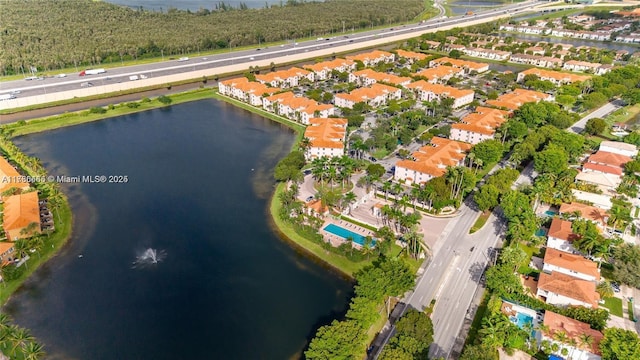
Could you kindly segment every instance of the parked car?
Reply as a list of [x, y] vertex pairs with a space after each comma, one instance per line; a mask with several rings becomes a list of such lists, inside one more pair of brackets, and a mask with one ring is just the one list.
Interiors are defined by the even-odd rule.
[[306, 198], [306, 202], [309, 202], [313, 200], [314, 198], [314, 196], [310, 196]]

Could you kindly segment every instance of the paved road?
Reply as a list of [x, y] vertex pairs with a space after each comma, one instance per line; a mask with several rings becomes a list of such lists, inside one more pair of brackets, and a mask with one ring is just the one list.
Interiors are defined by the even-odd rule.
[[[492, 249], [496, 246], [504, 234], [505, 224], [504, 220], [492, 214], [483, 228], [472, 235], [467, 233], [479, 214], [478, 210], [468, 205], [473, 203], [470, 196], [460, 208], [460, 216], [451, 220], [438, 240], [443, 243], [420, 278], [413, 292], [403, 301], [409, 306], [420, 310], [429, 305], [432, 299], [437, 299], [432, 318], [434, 325], [434, 340], [429, 353], [430, 358], [449, 358], [454, 345], [479, 285], [479, 280], [490, 258]], [[615, 101], [606, 104], [585, 116], [567, 130], [571, 132], [581, 132], [589, 118], [603, 117], [618, 109], [622, 104]], [[535, 176], [532, 161], [523, 171], [514, 185], [531, 184]], [[498, 164], [492, 172], [503, 165]]]
[[[384, 29], [345, 35], [329, 38], [296, 43], [295, 41], [279, 46], [254, 50], [236, 51], [222, 54], [191, 58], [187, 61], [179, 62], [175, 60], [139, 65], [108, 69], [106, 74], [78, 77], [79, 71], [68, 75], [64, 78], [47, 78], [43, 80], [19, 80], [0, 83], [0, 93], [8, 93], [14, 91], [20, 91], [17, 97], [26, 97], [80, 89], [82, 83], [90, 82], [95, 86], [107, 85], [120, 82], [125, 83], [130, 83], [129, 76], [143, 74], [150, 78], [217, 68], [219, 67], [246, 63], [247, 66], [260, 61], [310, 52], [323, 51], [329, 56], [339, 46], [349, 46], [356, 50], [359, 43], [376, 41], [382, 44], [388, 41], [384, 39], [402, 35], [417, 36], [427, 31], [452, 25], [463, 26], [468, 23], [499, 16], [520, 14], [531, 10], [533, 4], [539, 2], [530, 0], [525, 2], [480, 12], [473, 16], [462, 16], [445, 19], [440, 17], [432, 19], [421, 24], [410, 24]], [[438, 5], [442, 14], [443, 9]]]
[[583, 132], [587, 122], [593, 118], [602, 118], [622, 107], [624, 105], [621, 100], [617, 100], [608, 103], [590, 113], [582, 118], [568, 129], [566, 130], [573, 133], [579, 133]]

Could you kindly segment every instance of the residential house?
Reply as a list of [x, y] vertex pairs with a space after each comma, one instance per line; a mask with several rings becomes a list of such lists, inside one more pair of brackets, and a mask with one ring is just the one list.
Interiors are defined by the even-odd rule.
[[466, 46], [458, 44], [446, 44], [445, 47], [445, 51], [449, 52], [453, 50], [456, 50], [462, 52], [466, 49]]
[[305, 156], [309, 161], [316, 158], [327, 157], [340, 157], [344, 155], [344, 146], [346, 135], [346, 130], [348, 123], [346, 119], [338, 118], [310, 118], [309, 125], [305, 130], [304, 137], [310, 139], [310, 146], [306, 151]]
[[525, 54], [538, 55], [543, 56], [545, 53], [545, 49], [541, 47], [535, 46], [531, 47], [529, 47], [524, 50]]
[[539, 67], [550, 68], [557, 68], [562, 66], [563, 60], [558, 58], [535, 55], [521, 54], [512, 54], [509, 58], [509, 62], [531, 65]]
[[254, 106], [262, 106], [263, 101], [262, 100], [264, 96], [273, 94], [282, 90], [279, 88], [272, 88], [258, 82], [252, 82], [243, 77], [244, 78], [239, 78], [222, 81], [219, 84], [219, 91], [221, 94], [229, 96], [250, 104]]
[[570, 203], [565, 203], [561, 204], [559, 211], [560, 214], [569, 214], [567, 215], [576, 214], [580, 218], [591, 221], [601, 228], [605, 227], [609, 216], [606, 210], [600, 208], [595, 206], [587, 205], [582, 203], [576, 202], [572, 202]]
[[373, 51], [356, 55], [351, 56], [347, 56], [346, 59], [356, 62], [358, 61], [362, 62], [366, 66], [374, 66], [381, 62], [386, 63], [391, 63], [395, 61], [395, 55], [389, 52], [377, 50], [373, 50]]
[[572, 193], [576, 200], [584, 201], [589, 203], [598, 208], [605, 210], [610, 210], [612, 207], [611, 195], [603, 194], [598, 194], [572, 189]]
[[629, 17], [633, 18], [636, 17], [640, 17], [640, 8], [636, 8], [634, 9], [629, 11], [625, 11], [621, 10], [615, 12], [616, 15], [624, 17]]
[[414, 74], [415, 77], [420, 77], [433, 84], [441, 82], [446, 82], [453, 77], [465, 74], [463, 68], [456, 68], [451, 66], [441, 65], [435, 67], [424, 69], [419, 72]]
[[575, 248], [573, 246], [573, 241], [578, 239], [579, 235], [573, 233], [571, 221], [567, 221], [556, 217], [552, 219], [551, 225], [547, 234], [547, 244], [546, 242], [547, 249], [551, 248], [571, 253], [575, 252]]
[[511, 110], [515, 110], [526, 103], [544, 101], [553, 101], [554, 97], [548, 94], [530, 90], [522, 89], [516, 89], [511, 92], [503, 95], [494, 100], [487, 100], [486, 103], [492, 106], [504, 108]]
[[306, 125], [309, 123], [309, 119], [315, 117], [328, 117], [334, 114], [334, 106], [329, 104], [320, 104], [313, 100], [303, 97], [298, 97], [291, 92], [285, 92], [263, 98], [263, 108], [268, 111], [273, 112], [290, 119], [298, 121]]
[[38, 194], [35, 190], [31, 192], [9, 196], [4, 199], [3, 222], [3, 227], [8, 240], [14, 241], [41, 233], [41, 228], [40, 211]]
[[571, 60], [566, 62], [563, 66], [563, 70], [582, 72], [589, 72], [593, 73], [597, 75], [602, 75], [607, 72], [611, 70], [612, 66], [600, 64], [601, 63], [593, 63], [582, 61]]
[[626, 34], [628, 35], [618, 35], [615, 39], [615, 41], [619, 42], [630, 43], [640, 43], [640, 35]]
[[630, 157], [634, 157], [638, 154], [638, 150], [636, 146], [632, 144], [622, 143], [624, 142], [608, 141], [603, 141], [600, 143], [599, 150], [601, 151], [618, 154]]
[[582, 14], [584, 15], [576, 15], [570, 16], [566, 19], [570, 22], [575, 23], [579, 23], [591, 21], [595, 20], [595, 17], [590, 15], [586, 15]]
[[315, 217], [320, 218], [329, 215], [329, 208], [325, 205], [323, 205], [321, 199], [315, 199], [304, 203], [304, 210], [306, 215]]
[[460, 122], [452, 124], [449, 138], [453, 140], [466, 142], [474, 145], [482, 141], [494, 138], [496, 129], [506, 121], [511, 112], [497, 109], [477, 106], [473, 113], [469, 114], [462, 118]]
[[482, 48], [468, 48], [463, 51], [466, 55], [474, 57], [485, 58], [493, 60], [503, 61], [508, 59], [512, 52], [486, 49]]
[[602, 41], [606, 41], [611, 39], [611, 33], [606, 31], [586, 31], [574, 30], [562, 29], [556, 28], [551, 31], [551, 35], [555, 36], [564, 37], [568, 37], [581, 39]]
[[413, 52], [400, 49], [396, 49], [396, 54], [401, 58], [407, 59], [410, 64], [414, 63], [414, 62], [422, 60], [427, 59], [428, 56], [422, 53]]
[[422, 184], [434, 178], [445, 174], [447, 167], [452, 166], [454, 167], [463, 164], [467, 152], [471, 149], [472, 145], [452, 140], [434, 137], [429, 145], [424, 146], [412, 154], [412, 159], [402, 160], [397, 162], [394, 175], [395, 180], [407, 184]]
[[375, 71], [371, 69], [364, 69], [349, 74], [349, 82], [356, 83], [363, 86], [369, 86], [374, 84], [380, 82], [391, 84], [395, 86], [405, 86], [409, 84], [412, 80], [411, 78], [398, 76], [394, 74], [384, 73]]
[[29, 183], [21, 175], [4, 157], [0, 157], [0, 199], [2, 196], [2, 194], [9, 190], [14, 188], [18, 190], [25, 190], [29, 188]]
[[15, 259], [15, 254], [14, 256], [15, 251], [14, 242], [3, 241], [1, 242], [0, 243], [0, 267], [4, 266], [5, 265]]
[[356, 69], [356, 65], [354, 61], [340, 58], [336, 58], [336, 59], [302, 66], [305, 69], [314, 72], [316, 80], [326, 80], [330, 78], [333, 71], [344, 72], [351, 72]]
[[600, 281], [600, 270], [597, 263], [580, 255], [569, 253], [551, 248], [546, 248], [543, 264], [543, 271], [547, 273], [557, 272], [572, 276], [583, 280], [596, 282]]
[[424, 42], [428, 47], [430, 49], [437, 49], [440, 45], [440, 43], [435, 41], [425, 40]]
[[540, 273], [537, 287], [537, 296], [547, 303], [558, 306], [582, 306], [595, 309], [598, 308], [598, 304], [600, 297], [596, 290], [596, 282], [585, 280], [556, 271], [550, 273], [544, 272]]
[[[552, 344], [557, 344], [560, 348], [566, 348], [571, 356], [571, 360], [601, 360], [600, 343], [604, 336], [601, 332], [591, 328], [589, 324], [546, 310], [543, 321], [544, 330], [537, 332], [536, 337], [539, 344], [546, 340]], [[558, 341], [558, 333], [564, 334], [568, 341], [564, 343]], [[582, 342], [587, 337], [592, 340], [587, 343]], [[562, 354], [558, 351], [558, 355]]]
[[591, 76], [583, 75], [579, 75], [568, 73], [564, 73], [556, 71], [543, 69], [531, 68], [521, 72], [517, 76], [517, 81], [522, 82], [527, 75], [534, 75], [539, 76], [540, 80], [544, 80], [552, 82], [556, 86], [578, 82], [582, 82], [588, 80]]
[[433, 67], [438, 65], [442, 65], [449, 64], [454, 67], [464, 69], [466, 73], [476, 72], [481, 73], [485, 72], [489, 70], [489, 66], [488, 64], [469, 61], [458, 59], [454, 59], [447, 57], [443, 57], [429, 61], [429, 67]]
[[363, 102], [374, 107], [377, 107], [386, 104], [389, 100], [396, 99], [394, 100], [400, 99], [402, 94], [401, 89], [395, 87], [377, 83], [376, 83], [368, 87], [361, 88], [353, 90], [351, 93], [340, 93], [335, 95], [334, 100], [335, 106], [349, 108], [353, 108], [354, 105], [358, 103]]
[[261, 83], [267, 84], [273, 87], [278, 87], [289, 88], [297, 86], [301, 80], [305, 79], [312, 82], [316, 81], [314, 72], [309, 71], [295, 67], [289, 69], [276, 71], [266, 74], [259, 74], [255, 75], [255, 80]]
[[460, 108], [473, 102], [474, 94], [474, 90], [460, 89], [446, 85], [429, 83], [423, 80], [420, 80], [405, 86], [417, 93], [417, 98], [421, 101], [440, 101], [446, 97], [454, 99], [452, 108]]
[[508, 25], [501, 25], [499, 30], [504, 31], [519, 32], [527, 34], [542, 35], [549, 33], [550, 29], [543, 27], [539, 26], [517, 25], [512, 25], [506, 24]]

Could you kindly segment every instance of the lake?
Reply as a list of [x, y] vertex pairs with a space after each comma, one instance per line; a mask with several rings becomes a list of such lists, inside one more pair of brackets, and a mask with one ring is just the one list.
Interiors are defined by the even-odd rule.
[[470, 11], [476, 12], [486, 10], [497, 6], [501, 6], [505, 4], [505, 3], [501, 1], [489, 0], [448, 0], [445, 5], [449, 7], [451, 12], [454, 16], [457, 15], [462, 15]]
[[242, 2], [250, 8], [264, 8], [266, 4], [286, 4], [286, 0], [213, 0], [104, 0], [107, 2], [115, 4], [128, 6], [134, 8], [139, 8], [141, 5], [144, 9], [153, 10], [161, 10], [165, 11], [171, 7], [176, 9], [196, 11], [202, 8], [212, 10], [216, 7], [214, 6], [222, 2], [235, 8], [239, 7]]
[[[272, 168], [290, 149], [295, 136], [289, 129], [258, 116], [216, 100], [204, 100], [18, 138], [15, 142], [28, 154], [38, 156], [52, 175], [127, 175], [126, 184], [64, 184], [63, 189], [69, 196], [75, 219], [74, 236], [60, 254], [40, 269], [10, 301], [4, 309], [45, 344], [51, 359], [113, 360], [144, 359], [296, 359], [318, 327], [345, 313], [352, 290], [352, 284], [299, 253], [276, 235], [270, 226], [267, 205], [273, 187]], [[133, 265], [148, 248], [165, 258], [156, 264]]]

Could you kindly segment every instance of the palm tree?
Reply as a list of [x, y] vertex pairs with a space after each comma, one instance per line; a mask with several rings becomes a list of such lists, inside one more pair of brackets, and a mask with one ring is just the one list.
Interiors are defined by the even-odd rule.
[[421, 253], [428, 251], [428, 246], [424, 242], [423, 235], [418, 233], [415, 228], [411, 228], [408, 232], [403, 235], [407, 244], [405, 249], [408, 255], [417, 260]]
[[373, 245], [372, 247], [373, 242], [373, 238], [370, 236], [366, 236], [364, 239], [363, 243], [362, 252], [367, 255], [367, 258], [368, 260], [371, 253], [373, 250]]
[[597, 284], [596, 289], [596, 290], [602, 299], [607, 298], [613, 297], [614, 293], [611, 285], [609, 281], [605, 280]]
[[[26, 239], [18, 239], [14, 244], [14, 249], [17, 256], [22, 259], [28, 256], [29, 251], [29, 247], [28, 243]], [[24, 262], [25, 266], [27, 265], [26, 261], [25, 263]]]
[[17, 348], [26, 346], [27, 343], [34, 341], [34, 338], [27, 329], [19, 328], [11, 334], [11, 341], [13, 342], [13, 346], [11, 352], [15, 356]]
[[383, 182], [382, 188], [385, 193], [385, 200], [387, 200], [388, 193], [391, 189], [392, 185], [391, 182], [385, 182], [384, 184]]
[[564, 344], [568, 342], [569, 338], [566, 332], [561, 330], [560, 331], [556, 331], [553, 335], [553, 339], [559, 342]]
[[588, 334], [583, 333], [578, 336], [578, 341], [581, 347], [589, 351], [593, 350], [591, 348], [594, 342], [594, 337]]
[[36, 342], [27, 342], [26, 346], [22, 346], [23, 355], [24, 360], [36, 360], [44, 358], [46, 354], [43, 346]]
[[309, 138], [305, 137], [303, 137], [300, 141], [298, 145], [301, 152], [306, 153], [311, 146], [311, 141]]
[[351, 214], [351, 204], [352, 204], [357, 200], [357, 196], [352, 192], [351, 191], [344, 194], [342, 201], [343, 206], [348, 208], [348, 213]]

